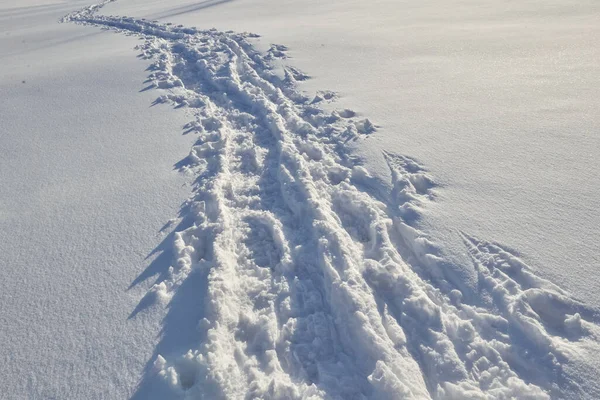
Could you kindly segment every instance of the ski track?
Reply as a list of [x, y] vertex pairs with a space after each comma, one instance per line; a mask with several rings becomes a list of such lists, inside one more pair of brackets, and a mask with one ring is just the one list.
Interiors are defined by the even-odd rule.
[[359, 119], [354, 111], [325, 112], [319, 103], [335, 100], [335, 93], [323, 92], [310, 99], [297, 90], [295, 82], [309, 77], [288, 66], [282, 79], [273, 71], [272, 60], [286, 58], [286, 46], [274, 45], [264, 54], [254, 49], [250, 40], [257, 35], [172, 26], [126, 17], [101, 16], [95, 13], [110, 0], [67, 15], [62, 21], [91, 25], [139, 36], [144, 42], [138, 48], [145, 59], [152, 60], [148, 86], [165, 90], [156, 102], [191, 108], [195, 117], [185, 128], [199, 139], [179, 168], [195, 179], [193, 194], [183, 208], [191, 223], [173, 235], [175, 259], [166, 276], [149, 291], [147, 299], [168, 303], [192, 274], [205, 274], [207, 289], [199, 292], [205, 308], [197, 324], [197, 345], [178, 353], [158, 355], [145, 379], [165, 379], [174, 398], [347, 399], [381, 398], [534, 399], [561, 397], [564, 390], [586, 397], [585, 385], [562, 368], [583, 343], [596, 344], [596, 314], [552, 283], [535, 276], [517, 256], [500, 246], [460, 233], [478, 274], [476, 301], [468, 305], [443, 257], [444, 251], [415, 227], [425, 205], [434, 199], [435, 182], [414, 159], [391, 153], [383, 154], [393, 177], [387, 193], [351, 153], [349, 144], [377, 130], [369, 120]]

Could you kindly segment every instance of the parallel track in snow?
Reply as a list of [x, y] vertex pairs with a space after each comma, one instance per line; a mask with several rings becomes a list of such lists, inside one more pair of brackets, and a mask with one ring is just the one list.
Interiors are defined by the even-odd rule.
[[167, 278], [155, 285], [147, 295], [168, 302], [191, 275], [201, 273], [207, 276], [203, 314], [198, 322], [198, 345], [175, 354], [159, 355], [154, 363], [158, 378], [169, 383], [174, 398], [334, 398], [341, 399], [380, 398], [537, 398], [560, 397], [564, 390], [589, 396], [578, 377], [569, 375], [563, 367], [578, 344], [595, 342], [595, 314], [556, 286], [534, 275], [516, 256], [498, 246], [464, 234], [465, 245], [479, 274], [480, 299], [474, 304], [466, 304], [456, 286], [445, 276], [443, 252], [414, 226], [424, 206], [432, 200], [435, 183], [416, 161], [398, 154], [384, 154], [393, 178], [389, 193], [353, 158], [348, 144], [377, 130], [369, 120], [360, 120], [352, 110], [328, 113], [319, 105], [334, 96], [326, 91], [310, 99], [295, 87], [306, 76], [288, 66], [282, 79], [273, 70], [271, 60], [285, 54], [285, 46], [274, 46], [264, 54], [253, 48], [251, 35], [166, 25], [127, 17], [102, 16], [96, 12], [110, 0], [67, 15], [62, 21], [92, 25], [140, 36], [145, 42], [137, 48], [151, 61], [150, 85], [164, 91], [157, 101], [189, 107], [196, 117], [186, 128], [197, 133], [198, 140], [180, 169], [195, 177], [194, 192], [184, 208], [193, 225], [175, 233], [174, 247], [176, 256]]

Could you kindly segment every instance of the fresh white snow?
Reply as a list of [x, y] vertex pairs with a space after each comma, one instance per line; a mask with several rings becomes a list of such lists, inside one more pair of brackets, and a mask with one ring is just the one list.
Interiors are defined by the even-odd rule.
[[156, 95], [149, 92], [137, 93], [143, 86], [146, 63], [137, 59], [131, 49], [137, 40], [71, 24], [59, 24], [58, 19], [88, 3], [83, 1], [72, 3], [47, 2], [28, 5], [24, 2], [0, 2], [0, 194], [0, 268], [3, 283], [0, 292], [0, 324], [1, 358], [0, 399], [126, 399], [133, 393], [145, 365], [152, 356], [156, 337], [160, 331], [160, 317], [128, 319], [146, 290], [145, 286], [127, 287], [156, 257], [145, 258], [165, 239], [160, 230], [169, 219], [176, 216], [180, 205], [189, 195], [188, 180], [172, 168], [190, 148], [193, 138], [180, 135], [180, 127], [188, 120], [182, 112], [150, 106]]
[[[533, 170], [529, 176], [498, 165], [486, 172], [483, 160], [511, 149], [510, 143], [515, 115], [524, 112], [517, 101], [499, 104], [504, 89], [507, 101], [517, 98], [520, 88], [536, 82], [522, 67], [514, 67], [521, 79], [495, 88], [496, 97], [477, 92], [478, 82], [465, 80], [466, 62], [482, 63], [479, 79], [495, 87], [485, 56], [497, 57], [499, 76], [513, 55], [499, 56], [480, 47], [482, 43], [501, 45], [496, 6], [478, 7], [463, 3], [451, 9], [385, 2], [304, 3], [285, 13], [291, 2], [247, 1], [162, 2], [126, 0], [78, 8], [70, 2], [61, 26], [44, 28], [61, 37], [89, 31], [99, 36], [84, 41], [93, 73], [76, 61], [57, 56], [56, 65], [76, 71], [62, 74], [82, 86], [45, 78], [44, 83], [73, 91], [76, 99], [60, 96], [42, 115], [74, 132], [82, 115], [88, 128], [73, 136], [51, 124], [49, 145], [26, 102], [43, 103], [44, 96], [27, 95], [17, 62], [2, 83], [11, 107], [28, 111], [4, 124], [8, 133], [29, 128], [38, 133], [40, 147], [68, 155], [70, 159], [50, 157], [39, 149], [24, 171], [37, 174], [49, 163], [52, 168], [33, 180], [2, 172], [12, 193], [1, 198], [9, 203], [3, 217], [6, 268], [25, 267], [30, 289], [10, 289], [2, 313], [11, 340], [5, 354], [15, 379], [3, 378], [14, 398], [116, 398], [133, 395], [134, 399], [195, 398], [598, 398], [598, 304], [569, 268], [557, 268], [556, 261], [529, 266], [519, 252], [519, 234], [507, 235], [499, 217], [507, 213], [515, 230], [520, 214], [503, 208], [501, 199], [487, 203], [499, 187], [508, 194], [540, 176], [535, 157], [549, 157], [548, 152], [528, 158], [518, 152], [509, 159]], [[583, 142], [576, 146], [582, 164], [593, 151], [595, 120], [588, 116], [598, 98], [590, 94], [579, 96], [582, 106], [565, 106], [571, 96], [564, 92], [544, 106], [530, 108], [532, 121], [525, 141], [541, 129], [559, 144], [555, 122], [545, 125], [540, 113], [550, 106], [552, 118], [571, 107], [563, 121]], [[16, 239], [5, 234], [19, 215], [46, 207], [51, 218], [23, 216], [23, 220], [51, 231], [35, 250], [42, 264], [14, 260], [23, 249], [21, 236], [35, 229], [18, 226]], [[472, 29], [491, 32], [487, 40], [468, 42], [456, 61], [426, 52], [456, 42], [427, 42], [447, 31], [466, 39], [460, 27], [445, 26], [454, 18]], [[123, 77], [125, 50], [114, 51], [115, 38], [126, 39], [149, 66], [143, 91]], [[567, 7], [558, 1], [545, 17], [570, 16], [565, 29], [573, 33], [573, 17], [592, 31], [593, 4]], [[396, 42], [388, 60], [365, 30], [380, 23], [383, 38], [403, 30], [430, 32]], [[31, 348], [53, 354], [42, 359], [50, 371], [33, 364], [34, 354], [18, 349], [19, 333], [32, 328], [45, 332], [30, 336]], [[572, 195], [570, 211], [595, 205], [594, 185], [588, 182]], [[21, 305], [35, 293], [45, 302], [46, 317], [60, 316], [53, 324], [33, 322], [33, 307]], [[339, 56], [333, 79], [308, 79], [310, 65], [322, 73], [333, 59], [317, 63], [324, 54]], [[51, 187], [33, 197], [42, 204], [17, 211], [24, 193], [43, 185]], [[411, 86], [416, 99], [391, 105], [380, 96], [402, 99], [395, 91]], [[5, 151], [2, 167], [14, 171], [25, 155]], [[541, 4], [530, 2], [516, 9], [521, 18], [536, 18]], [[539, 229], [548, 229], [543, 212], [521, 204]], [[596, 253], [587, 250], [579, 267], [593, 275]], [[506, 115], [510, 129], [489, 121], [492, 108]], [[554, 179], [567, 187], [578, 183], [559, 168]], [[469, 127], [492, 128], [478, 145]], [[33, 142], [14, 135], [2, 140], [16, 148]], [[54, 285], [75, 299], [44, 293], [43, 285]], [[65, 380], [91, 381], [97, 368], [105, 368], [94, 384], [82, 387]], [[360, 25], [355, 33], [335, 34], [336, 30], [353, 31], [332, 16]], [[175, 164], [173, 158], [191, 140], [195, 141], [185, 158]], [[436, 159], [428, 169], [406, 149], [421, 150], [422, 160]], [[596, 214], [571, 220], [583, 230]], [[35, 271], [49, 271], [65, 261], [80, 273], [59, 266], [54, 276]], [[546, 241], [538, 251], [558, 252], [554, 241]], [[132, 133], [154, 132], [138, 140], [127, 139], [128, 125]], [[387, 19], [362, 10], [394, 10]], [[36, 49], [34, 56], [52, 59], [53, 50]], [[464, 160], [466, 140], [479, 153]], [[293, 38], [317, 26], [316, 38]], [[21, 392], [24, 368], [31, 370], [25, 392]], [[80, 309], [74, 329], [67, 309]], [[197, 21], [193, 24], [160, 23], [156, 19]], [[175, 134], [185, 114], [190, 120], [183, 126], [185, 137]], [[247, 31], [276, 36], [280, 45]], [[580, 69], [594, 71], [589, 59], [581, 59]], [[107, 297], [107, 308], [87, 303]], [[58, 254], [53, 258], [41, 254], [54, 246]], [[68, 232], [56, 227], [69, 216]], [[391, 75], [404, 81], [375, 82]], [[302, 55], [302, 39], [313, 47]], [[345, 42], [341, 49], [316, 50]], [[177, 213], [174, 209], [185, 195], [189, 196]], [[473, 86], [453, 86], [452, 78]], [[56, 372], [65, 356], [66, 372]], [[89, 111], [95, 100], [101, 104], [97, 112]], [[42, 335], [59, 335], [46, 344]], [[508, 236], [510, 246], [494, 242]], [[112, 261], [120, 257], [126, 272]], [[580, 174], [598, 179], [583, 167]], [[111, 338], [95, 338], [89, 330]], [[354, 66], [347, 58], [361, 56]], [[106, 252], [110, 257], [88, 261]], [[517, 11], [507, 8], [506, 20]], [[586, 49], [575, 34], [572, 41]], [[482, 217], [491, 225], [478, 227]], [[565, 209], [559, 197], [555, 208]]]

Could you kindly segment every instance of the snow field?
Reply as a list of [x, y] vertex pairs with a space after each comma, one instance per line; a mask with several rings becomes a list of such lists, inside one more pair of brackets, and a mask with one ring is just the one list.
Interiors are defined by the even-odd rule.
[[150, 289], [147, 299], [171, 304], [184, 284], [198, 275], [205, 279], [202, 316], [197, 320], [197, 344], [176, 354], [159, 354], [141, 386], [155, 384], [156, 375], [165, 381], [173, 397], [196, 398], [558, 398], [569, 395], [587, 397], [598, 391], [595, 384], [567, 368], [578, 352], [597, 351], [597, 314], [555, 285], [534, 275], [512, 251], [462, 232], [465, 246], [478, 274], [478, 293], [467, 293], [455, 268], [444, 257], [444, 249], [416, 227], [423, 208], [435, 199], [436, 183], [423, 167], [407, 156], [387, 152], [382, 155], [393, 179], [388, 183], [370, 175], [352, 151], [352, 144], [377, 131], [377, 126], [350, 110], [327, 112], [321, 105], [336, 98], [330, 91], [307, 97], [295, 85], [307, 75], [288, 66], [282, 75], [275, 71], [272, 61], [285, 57], [286, 47], [277, 44], [264, 53], [253, 48], [252, 35], [167, 25], [128, 17], [103, 16], [96, 13], [106, 2], [71, 14], [63, 20], [98, 26], [141, 37], [145, 41], [137, 49], [151, 62], [148, 86], [164, 90], [157, 101], [191, 109], [195, 118], [185, 128], [199, 136], [187, 159], [178, 168], [196, 181], [193, 193], [182, 210], [183, 228], [174, 235], [175, 260], [166, 277]]

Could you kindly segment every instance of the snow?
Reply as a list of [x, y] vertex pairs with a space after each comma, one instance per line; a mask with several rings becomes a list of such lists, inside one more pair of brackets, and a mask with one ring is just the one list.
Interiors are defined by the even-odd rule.
[[260, 33], [265, 43], [282, 43], [290, 49], [291, 64], [312, 77], [301, 86], [309, 92], [331, 88], [342, 95], [338, 107], [352, 108], [383, 128], [362, 151], [367, 155], [371, 170], [387, 174], [380, 150], [387, 149], [416, 158], [431, 171], [445, 188], [434, 208], [432, 231], [457, 252], [463, 247], [455, 229], [469, 231], [517, 249], [531, 261], [532, 267], [553, 280], [564, 282], [565, 287], [596, 307], [600, 306], [597, 275], [587, 274], [600, 263], [595, 239], [597, 235], [600, 179], [597, 152], [600, 148], [599, 125], [596, 111], [600, 101], [595, 88], [600, 73], [598, 63], [600, 34], [600, 6], [595, 1], [535, 0], [508, 3], [499, 1], [440, 1], [412, 2], [392, 0], [367, 1], [341, 0], [337, 2], [250, 0], [196, 2], [181, 0], [177, 8], [159, 0], [129, 0], [108, 4], [105, 13], [159, 19], [183, 25]]
[[[12, 373], [1, 380], [13, 398], [310, 398], [597, 398], [598, 300], [593, 281], [598, 215], [576, 213], [598, 203], [593, 110], [598, 98], [590, 88], [599, 71], [593, 62], [596, 4], [526, 2], [508, 6], [467, 2], [449, 3], [241, 1], [170, 2], [126, 0], [92, 6], [79, 2], [21, 9], [2, 8], [20, 38], [44, 38], [30, 48], [4, 40], [8, 55], [2, 80], [8, 136], [3, 135], [2, 182], [3, 265], [10, 271], [2, 301], [7, 345], [3, 351]], [[564, 269], [577, 252], [582, 261]], [[23, 57], [35, 67], [23, 72]], [[31, 332], [23, 349], [23, 332]]]
[[58, 19], [86, 2], [62, 4], [48, 2], [35, 7], [14, 9], [1, 13], [0, 121], [0, 266], [3, 281], [0, 299], [2, 377], [0, 381], [1, 398], [9, 399], [126, 398], [134, 391], [142, 370], [152, 355], [155, 339], [160, 329], [160, 318], [127, 320], [146, 290], [142, 286], [128, 290], [129, 285], [155, 258], [145, 259], [164, 239], [159, 231], [168, 219], [176, 216], [179, 206], [189, 194], [185, 178], [173, 170], [173, 164], [189, 151], [190, 139], [180, 135], [180, 127], [187, 119], [177, 111], [149, 106], [156, 96], [150, 93], [137, 93], [143, 86], [145, 63], [137, 60], [130, 49], [138, 42], [132, 38], [94, 31], [71, 24], [57, 24]]

